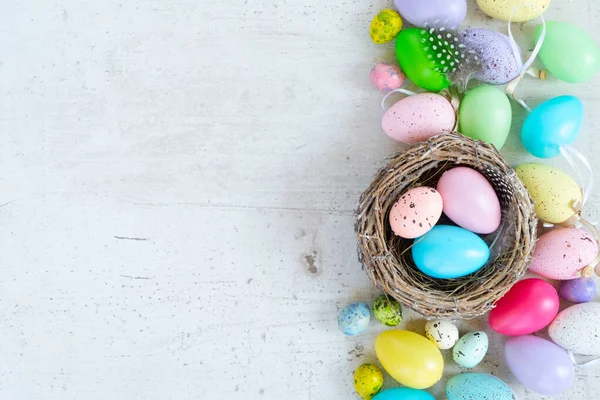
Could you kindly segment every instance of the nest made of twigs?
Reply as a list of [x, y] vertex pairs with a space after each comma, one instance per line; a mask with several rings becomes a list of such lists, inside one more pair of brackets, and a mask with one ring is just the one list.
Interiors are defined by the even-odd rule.
[[[536, 239], [537, 221], [532, 200], [513, 169], [505, 163], [502, 157], [493, 146], [483, 142], [473, 140], [458, 133], [445, 133], [411, 147], [406, 151], [392, 156], [388, 164], [378, 172], [368, 189], [361, 195], [355, 227], [358, 238], [359, 258], [367, 274], [376, 286], [395, 299], [426, 317], [453, 319], [468, 319], [484, 314], [522, 277], [530, 264]], [[471, 275], [454, 279], [437, 279], [422, 273], [414, 264], [410, 250], [414, 240], [403, 239], [393, 234], [388, 221], [389, 211], [401, 194], [414, 187], [425, 186], [435, 187], [440, 177], [445, 171], [457, 166], [465, 166], [475, 169], [487, 177], [498, 195], [502, 211], [502, 221], [498, 230], [492, 234], [482, 236], [491, 249], [490, 261], [482, 268]]]

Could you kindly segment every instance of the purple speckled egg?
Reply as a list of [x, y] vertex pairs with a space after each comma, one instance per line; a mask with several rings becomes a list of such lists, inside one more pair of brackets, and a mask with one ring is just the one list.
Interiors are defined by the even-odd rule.
[[372, 68], [370, 75], [370, 79], [373, 85], [378, 89], [384, 91], [388, 91], [400, 88], [406, 78], [406, 76], [399, 66], [387, 63], [378, 63]]
[[580, 278], [571, 280], [561, 281], [558, 290], [561, 297], [568, 301], [575, 303], [583, 303], [591, 301], [594, 297], [596, 293], [596, 285], [593, 278]]
[[459, 36], [462, 42], [466, 47], [467, 51], [472, 51], [478, 58], [479, 65], [475, 74], [474, 78], [480, 81], [491, 84], [504, 84], [509, 82], [518, 76], [522, 67], [522, 61], [519, 48], [513, 40], [515, 48], [519, 50], [515, 53], [511, 45], [511, 39], [505, 35], [498, 32], [486, 29], [475, 28], [463, 31]]

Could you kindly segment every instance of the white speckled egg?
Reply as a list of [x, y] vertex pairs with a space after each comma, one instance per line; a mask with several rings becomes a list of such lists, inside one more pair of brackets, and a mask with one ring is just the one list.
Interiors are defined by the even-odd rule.
[[446, 387], [446, 393], [448, 400], [512, 400], [516, 397], [510, 387], [506, 383], [492, 375], [479, 373], [464, 373], [450, 378]]
[[558, 314], [554, 321], [549, 326], [549, 335], [554, 342], [563, 348], [577, 354], [600, 356], [600, 315], [600, 303], [593, 302], [574, 305], [567, 308]]
[[392, 207], [389, 214], [389, 222], [392, 229], [396, 235], [404, 238], [411, 239], [421, 236], [428, 232], [438, 221], [442, 213], [443, 205], [441, 195], [435, 189], [428, 187], [418, 187], [409, 190], [401, 196], [397, 202]]
[[482, 361], [486, 354], [488, 349], [488, 337], [486, 333], [482, 331], [478, 331], [474, 332], [470, 332], [461, 337], [454, 347], [453, 352], [453, 358], [455, 362], [464, 368], [473, 368], [479, 364]]
[[387, 110], [382, 119], [382, 127], [385, 133], [393, 139], [405, 143], [411, 143], [420, 142], [446, 131], [451, 131], [455, 125], [456, 119], [455, 110], [447, 99], [440, 95], [432, 93], [423, 93], [409, 96], [399, 101]]
[[449, 322], [441, 320], [434, 320], [426, 323], [425, 328], [425, 336], [437, 346], [438, 348], [443, 350], [452, 348], [458, 340], [459, 336], [458, 328], [453, 324]]

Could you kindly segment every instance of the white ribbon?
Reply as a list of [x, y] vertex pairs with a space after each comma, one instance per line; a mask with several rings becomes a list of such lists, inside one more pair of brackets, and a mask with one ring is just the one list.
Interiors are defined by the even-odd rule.
[[[560, 153], [574, 170], [576, 171], [579, 178], [583, 194], [582, 195], [582, 203], [580, 207], [582, 208], [590, 198], [594, 183], [594, 176], [593, 169], [589, 161], [583, 154], [570, 145], [567, 144], [560, 146]], [[587, 171], [588, 177], [587, 185], [584, 179], [581, 169], [574, 160], [572, 156], [579, 160], [584, 166]]]
[[600, 357], [594, 359], [583, 363], [579, 363], [576, 359], [574, 353], [569, 350], [567, 353], [569, 357], [575, 366], [579, 368], [583, 368], [590, 367], [596, 365], [600, 362]]
[[417, 94], [417, 93], [401, 88], [398, 88], [387, 93], [382, 100], [381, 105], [382, 109], [385, 110], [386, 110], [385, 102], [390, 95], [397, 92], [405, 94], [409, 96]]

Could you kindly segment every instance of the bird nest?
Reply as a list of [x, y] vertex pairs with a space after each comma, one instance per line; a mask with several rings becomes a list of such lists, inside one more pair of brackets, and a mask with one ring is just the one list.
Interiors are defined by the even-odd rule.
[[[411, 147], [406, 151], [392, 156], [388, 164], [378, 172], [368, 189], [361, 195], [355, 227], [358, 238], [359, 259], [372, 282], [390, 296], [428, 318], [467, 319], [484, 314], [523, 276], [532, 260], [532, 255], [536, 239], [537, 221], [533, 203], [526, 189], [512, 168], [508, 166], [495, 148], [487, 143], [473, 140], [458, 133], [445, 133]], [[443, 172], [458, 166], [470, 167], [485, 175], [494, 188], [500, 201], [502, 212], [502, 221], [497, 231], [491, 234], [481, 236], [490, 247], [490, 261], [475, 273], [457, 279], [437, 279], [424, 274], [414, 264], [410, 250], [414, 240], [404, 239], [393, 234], [388, 221], [389, 212], [401, 194], [412, 188], [422, 186], [435, 187]], [[439, 223], [453, 223], [443, 215]]]

